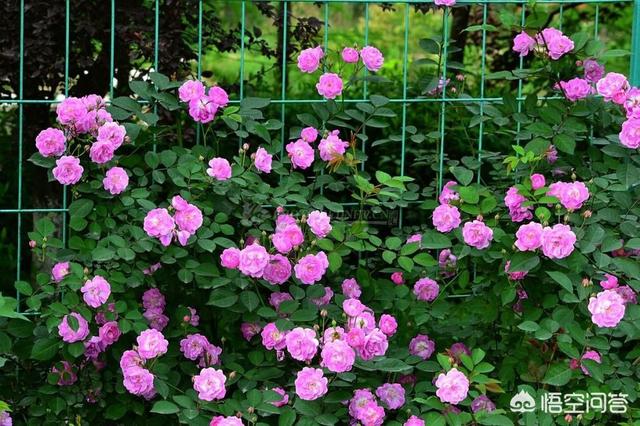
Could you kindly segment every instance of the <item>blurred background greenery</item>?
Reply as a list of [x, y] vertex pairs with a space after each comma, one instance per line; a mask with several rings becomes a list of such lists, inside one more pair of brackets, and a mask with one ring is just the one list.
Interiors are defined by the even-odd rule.
[[[443, 95], [433, 92], [442, 72], [438, 67], [443, 36], [443, 11], [429, 3], [416, 4], [332, 1], [329, 5], [319, 2], [245, 1], [244, 6], [244, 52], [241, 48], [243, 5], [240, 1], [203, 0], [202, 5], [202, 77], [227, 89], [233, 99], [239, 99], [241, 66], [243, 70], [242, 95], [280, 99], [283, 92], [287, 100], [321, 100], [314, 88], [318, 76], [299, 73], [294, 63], [300, 49], [327, 43], [328, 50], [340, 51], [344, 46], [363, 46], [366, 41], [382, 50], [386, 61], [377, 81], [355, 84], [346, 96], [357, 99], [374, 92], [401, 101], [405, 89], [407, 102], [404, 129], [402, 102], [392, 104], [397, 116], [389, 128], [368, 129], [367, 170], [381, 169], [393, 175], [403, 174], [415, 177], [429, 195], [435, 192], [440, 115], [444, 111], [446, 165], [451, 165], [463, 158], [477, 158], [480, 134], [477, 103], [448, 102], [443, 110], [436, 100]], [[17, 104], [7, 102], [17, 97], [22, 86], [24, 100], [55, 100], [65, 93], [65, 73], [68, 69], [68, 93], [77, 97], [91, 93], [107, 95], [113, 82], [115, 95], [129, 95], [128, 80], [145, 77], [158, 61], [158, 70], [178, 80], [196, 76], [199, 44], [198, 0], [158, 0], [157, 50], [155, 0], [133, 0], [109, 2], [101, 0], [69, 0], [69, 56], [65, 65], [67, 6], [63, 1], [26, 0], [23, 10], [18, 0], [0, 3], [0, 21], [4, 31], [0, 34], [1, 72], [0, 103], [0, 210], [17, 208], [19, 160], [23, 163], [22, 208], [61, 207], [62, 187], [48, 183], [43, 170], [25, 161], [34, 150], [34, 135], [54, 122], [54, 107], [46, 103], [24, 103], [21, 159]], [[520, 67], [519, 57], [511, 51], [511, 38], [520, 31], [521, 5], [508, 4], [455, 6], [450, 17], [447, 77], [451, 79], [446, 98], [480, 97], [482, 88], [482, 66], [484, 53], [485, 76]], [[596, 34], [606, 47], [618, 51], [607, 59], [607, 70], [628, 73], [630, 57], [622, 52], [631, 48], [632, 3], [564, 3], [526, 6], [526, 23], [533, 30], [548, 26], [560, 27], [569, 35], [581, 32]], [[0, 290], [10, 291], [16, 271], [17, 215], [0, 212], [0, 268], [7, 272]], [[484, 97], [498, 100], [506, 93], [517, 93], [518, 82], [497, 74], [485, 81]], [[487, 123], [482, 133], [485, 160], [508, 151], [511, 140], [491, 136], [498, 130]], [[271, 107], [272, 117], [284, 118], [285, 128], [302, 125], [295, 116], [309, 109], [308, 103], [287, 103], [283, 109], [278, 103]], [[552, 82], [534, 85], [523, 83], [523, 93], [552, 94]], [[24, 16], [24, 78], [20, 81], [20, 16]], [[32, 259], [23, 239], [23, 273], [29, 271]], [[23, 231], [29, 230], [38, 213], [23, 215]], [[162, 124], [174, 126], [176, 118], [165, 114]], [[407, 223], [422, 223], [424, 218], [415, 212]], [[187, 137], [195, 135], [193, 126], [187, 121]], [[486, 102], [484, 114], [498, 113]], [[486, 32], [486, 53], [483, 49], [483, 27]], [[403, 140], [405, 146], [403, 171], [401, 164]], [[522, 65], [526, 68], [533, 65], [527, 57]], [[114, 81], [110, 76], [112, 52]], [[283, 55], [288, 66], [282, 68]]]

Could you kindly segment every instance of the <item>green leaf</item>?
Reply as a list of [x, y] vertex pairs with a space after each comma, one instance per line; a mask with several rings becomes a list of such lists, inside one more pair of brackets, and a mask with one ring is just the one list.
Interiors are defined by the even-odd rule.
[[133, 99], [129, 97], [124, 96], [120, 96], [113, 99], [111, 104], [124, 110], [135, 113], [140, 112], [141, 108], [139, 104]]
[[72, 203], [69, 207], [69, 213], [71, 217], [83, 218], [90, 214], [93, 209], [94, 205], [93, 201], [89, 199], [78, 199]]
[[251, 291], [244, 291], [240, 296], [240, 301], [247, 309], [250, 312], [254, 311], [260, 303], [259, 299], [255, 292]]
[[31, 351], [31, 358], [36, 360], [43, 361], [48, 360], [52, 358], [57, 354], [60, 343], [60, 339], [54, 338], [44, 338], [36, 340], [36, 341]]
[[409, 272], [413, 269], [414, 263], [412, 259], [408, 257], [404, 256], [400, 256], [398, 259], [398, 264], [404, 269], [408, 272]]
[[568, 291], [572, 293], [573, 293], [573, 285], [571, 281], [568, 276], [567, 277], [564, 273], [557, 271], [547, 271], [546, 273], [555, 281]]
[[568, 383], [571, 378], [572, 374], [572, 370], [568, 368], [568, 366], [561, 364], [555, 364], [549, 368], [544, 377], [543, 382], [544, 383], [556, 386], [562, 386]]
[[464, 167], [456, 166], [451, 168], [451, 171], [456, 178], [459, 183], [465, 186], [469, 185], [473, 179], [473, 172]]
[[509, 272], [527, 272], [531, 270], [537, 266], [541, 262], [538, 256], [532, 253], [524, 252], [518, 252], [511, 258], [511, 262], [509, 268]]
[[170, 79], [166, 76], [165, 75], [158, 72], [150, 72], [149, 75], [154, 84], [159, 90], [163, 90], [167, 88], [170, 84]]
[[153, 413], [164, 414], [174, 414], [180, 411], [179, 407], [175, 404], [169, 401], [157, 401], [153, 406], [150, 411]]
[[31, 286], [28, 282], [24, 281], [18, 281], [15, 283], [15, 287], [21, 294], [29, 296], [32, 295], [33, 291]]
[[534, 332], [537, 331], [540, 327], [538, 324], [532, 321], [525, 321], [516, 326], [520, 329], [524, 331]]
[[451, 247], [451, 240], [447, 236], [437, 232], [433, 230], [427, 230], [423, 235], [421, 247], [428, 249], [441, 249]]
[[270, 104], [270, 98], [247, 97], [242, 100], [240, 104], [241, 108], [254, 109], [260, 109], [265, 107]]
[[91, 253], [92, 259], [97, 262], [104, 262], [113, 259], [115, 252], [111, 249], [103, 247], [98, 247], [94, 249], [93, 249]]

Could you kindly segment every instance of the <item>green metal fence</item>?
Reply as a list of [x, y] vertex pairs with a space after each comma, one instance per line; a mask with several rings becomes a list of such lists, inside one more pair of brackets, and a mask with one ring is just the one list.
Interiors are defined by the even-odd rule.
[[[480, 116], [485, 115], [485, 106], [490, 103], [501, 103], [502, 97], [485, 97], [487, 28], [483, 25], [482, 32], [479, 95], [475, 97], [461, 98], [448, 98], [446, 90], [436, 97], [408, 97], [408, 63], [410, 43], [412, 33], [411, 18], [414, 5], [432, 2], [416, 0], [393, 1], [395, 9], [393, 13], [402, 14], [403, 30], [403, 43], [401, 63], [402, 97], [390, 99], [400, 107], [402, 134], [398, 151], [400, 158], [400, 174], [404, 176], [406, 169], [405, 155], [407, 140], [407, 109], [412, 105], [424, 103], [435, 103], [439, 106], [438, 127], [440, 141], [439, 145], [438, 188], [442, 186], [445, 169], [446, 133], [445, 122], [449, 106], [459, 102], [478, 104]], [[31, 208], [25, 205], [23, 183], [25, 159], [23, 154], [25, 145], [33, 142], [24, 139], [25, 105], [30, 104], [52, 105], [56, 100], [24, 99], [25, 70], [24, 66], [25, 44], [25, 0], [20, 0], [20, 33], [15, 35], [20, 38], [19, 79], [18, 93], [14, 99], [0, 99], [0, 105], [14, 107], [17, 114], [17, 141], [18, 146], [17, 171], [18, 186], [14, 207], [0, 209], [0, 215], [14, 215], [17, 225], [17, 246], [15, 272], [8, 280], [20, 280], [24, 274], [23, 263], [27, 242], [24, 216], [30, 214], [61, 214], [63, 243], [67, 240], [67, 218], [68, 194], [66, 188], [56, 208]], [[565, 5], [578, 3], [590, 9], [593, 15], [594, 36], [598, 36], [601, 28], [600, 9], [603, 5], [621, 5], [633, 3], [633, 29], [629, 33], [632, 50], [630, 75], [632, 83], [636, 85], [640, 84], [640, 0], [609, 0], [555, 1], [538, 0], [538, 3], [552, 4], [559, 8], [559, 18], [561, 27]], [[198, 8], [197, 76], [202, 76], [202, 58], [207, 48], [203, 43], [203, 8], [209, 3], [233, 4], [240, 7], [241, 25], [239, 80], [239, 94], [233, 103], [239, 102], [245, 95], [245, 69], [246, 49], [245, 30], [247, 19], [247, 9], [254, 6], [251, 1], [237, 0], [199, 0]], [[364, 5], [364, 39], [358, 41], [364, 45], [377, 42], [369, 37], [370, 12], [372, 7], [389, 1], [341, 0], [282, 0], [291, 5], [306, 3], [319, 4], [324, 27], [323, 42], [327, 48], [331, 34], [331, 10], [338, 2]], [[321, 99], [296, 99], [288, 97], [286, 82], [287, 76], [287, 53], [282, 53], [282, 78], [281, 91], [272, 95], [272, 101], [280, 111], [280, 119], [284, 124], [280, 135], [283, 141], [287, 136], [284, 129], [291, 123], [287, 116], [287, 108], [292, 105], [325, 102]], [[487, 23], [488, 16], [492, 8], [507, 4], [520, 5], [521, 25], [525, 26], [527, 9], [531, 2], [524, 0], [493, 0], [475, 1], [459, 0], [458, 5], [474, 5], [482, 10], [482, 24]], [[63, 94], [68, 95], [72, 76], [69, 75], [70, 47], [70, 25], [73, 25], [74, 13], [70, 5], [70, 0], [66, 0], [64, 66], [65, 71]], [[109, 95], [114, 98], [114, 63], [116, 4], [126, 0], [110, 0], [111, 10], [110, 23], [111, 45], [104, 47], [103, 54], [109, 55], [110, 72]], [[153, 64], [155, 70], [162, 72], [159, 68], [159, 40], [161, 28], [160, 0], [154, 0], [154, 47]], [[447, 46], [449, 37], [450, 9], [439, 9], [435, 12], [442, 15], [441, 31], [444, 47], [442, 76], [447, 77]], [[484, 131], [483, 122], [480, 121], [477, 142], [478, 157], [482, 158]], [[517, 96], [518, 103], [523, 100], [523, 83], [521, 79], [518, 83]], [[362, 91], [362, 100], [369, 98], [369, 87], [365, 81]], [[288, 31], [283, 31], [283, 45], [286, 50]], [[286, 7], [283, 17], [285, 29], [289, 18]], [[520, 58], [520, 68], [524, 64]]]

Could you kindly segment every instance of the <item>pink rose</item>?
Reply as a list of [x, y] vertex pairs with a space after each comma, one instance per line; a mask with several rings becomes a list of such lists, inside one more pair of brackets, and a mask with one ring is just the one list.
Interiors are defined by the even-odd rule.
[[510, 260], [505, 263], [505, 265], [504, 270], [507, 274], [510, 280], [515, 281], [519, 281], [524, 279], [528, 273], [529, 272], [525, 271], [510, 272], [510, 268], [511, 262]]
[[213, 177], [217, 180], [221, 181], [228, 180], [232, 175], [232, 170], [230, 165], [228, 161], [223, 158], [217, 157], [210, 160], [208, 164], [209, 166], [206, 171], [209, 176]]
[[604, 73], [605, 67], [597, 62], [596, 60], [592, 59], [588, 59], [583, 62], [584, 74], [584, 78], [590, 83], [595, 83], [603, 77]]
[[457, 404], [466, 398], [469, 388], [469, 381], [466, 376], [455, 368], [451, 368], [446, 374], [442, 373], [437, 377], [435, 384], [437, 388], [436, 394], [441, 401], [452, 404]]
[[47, 128], [39, 133], [35, 139], [37, 148], [41, 155], [45, 157], [55, 156], [59, 156], [63, 154], [66, 148], [66, 138], [64, 134], [61, 130], [54, 128]]
[[341, 53], [341, 56], [344, 62], [349, 63], [357, 63], [359, 59], [359, 54], [357, 50], [357, 49], [352, 48], [348, 47], [344, 47]]
[[545, 46], [551, 59], [556, 60], [560, 59], [563, 55], [572, 51], [574, 47], [573, 41], [559, 30], [554, 28], [546, 28], [536, 36], [537, 43], [541, 46]]
[[269, 264], [270, 257], [266, 249], [257, 243], [254, 243], [249, 245], [240, 251], [239, 263], [238, 268], [244, 274], [256, 278], [262, 277], [264, 269]]
[[354, 418], [359, 419], [362, 415], [364, 408], [367, 404], [372, 402], [375, 403], [375, 398], [369, 389], [356, 389], [352, 398], [349, 402], [349, 412], [350, 416]]
[[[80, 314], [72, 311], [70, 314], [64, 316], [58, 327], [58, 332], [63, 341], [68, 343], [72, 343], [84, 340], [89, 334], [88, 322]], [[72, 327], [69, 323], [69, 317], [75, 318], [77, 322], [77, 327]]]
[[348, 298], [352, 298], [356, 299], [360, 297], [361, 293], [361, 289], [357, 282], [354, 278], [349, 278], [344, 280], [341, 286], [342, 290], [344, 296]]
[[308, 215], [307, 222], [311, 230], [315, 236], [321, 239], [326, 237], [330, 233], [332, 229], [330, 222], [330, 217], [324, 212], [317, 211], [313, 211]]
[[299, 398], [303, 400], [315, 400], [326, 394], [328, 390], [328, 380], [323, 375], [323, 370], [308, 367], [304, 367], [301, 371], [298, 372], [294, 382], [295, 386], [295, 391]]
[[166, 300], [164, 296], [158, 288], [152, 288], [145, 291], [142, 298], [143, 306], [145, 310], [157, 309], [163, 311], [166, 304]]
[[248, 341], [249, 341], [256, 335], [261, 331], [261, 326], [257, 323], [250, 323], [244, 322], [246, 323], [242, 323], [240, 328], [244, 339]]
[[459, 200], [459, 194], [451, 188], [459, 184], [454, 181], [448, 181], [444, 186], [440, 195], [439, 196], [439, 200], [440, 204], [449, 204], [453, 201]]
[[301, 361], [311, 361], [317, 352], [319, 341], [317, 340], [315, 330], [297, 327], [287, 333], [285, 341], [287, 350], [294, 359]]
[[97, 164], [102, 164], [106, 163], [112, 159], [114, 155], [114, 146], [107, 140], [98, 140], [92, 144], [89, 153], [89, 155], [92, 161]]
[[57, 118], [58, 122], [64, 125], [73, 125], [79, 122], [87, 113], [87, 109], [82, 100], [75, 97], [68, 97], [61, 102], [56, 108]]
[[166, 353], [168, 348], [168, 341], [166, 340], [161, 332], [154, 329], [148, 329], [141, 332], [139, 336], [137, 337], [138, 353], [142, 359], [147, 360], [155, 358]]
[[531, 175], [530, 178], [532, 189], [535, 190], [539, 189], [545, 186], [546, 182], [544, 175], [536, 173]]
[[320, 46], [313, 48], [309, 48], [301, 51], [298, 57], [297, 64], [300, 71], [307, 73], [313, 73], [319, 68], [321, 59], [325, 56], [323, 50]]
[[308, 143], [301, 139], [300, 139], [295, 142], [291, 142], [286, 145], [286, 150], [293, 166], [293, 168], [307, 169], [314, 161], [314, 150]]
[[415, 283], [413, 291], [416, 296], [418, 300], [430, 302], [436, 299], [439, 293], [439, 286], [436, 281], [429, 278], [422, 278]]
[[225, 417], [221, 416], [215, 416], [210, 422], [209, 426], [243, 426], [242, 420], [240, 418], [233, 416], [229, 416]]
[[369, 71], [376, 72], [383, 66], [384, 62], [384, 58], [381, 52], [376, 48], [372, 46], [364, 46], [360, 52], [360, 56], [365, 66]]
[[622, 319], [625, 313], [625, 304], [623, 298], [614, 290], [604, 290], [596, 295], [596, 297], [591, 297], [588, 305], [588, 309], [591, 314], [591, 318], [593, 323], [600, 327], [612, 328], [617, 326]]
[[199, 99], [205, 95], [205, 88], [202, 82], [195, 80], [187, 80], [182, 84], [178, 90], [179, 98], [181, 101], [187, 103], [195, 99]]
[[629, 82], [625, 76], [621, 74], [613, 72], [608, 73], [596, 83], [596, 88], [599, 95], [603, 96], [605, 101], [612, 101], [617, 104], [621, 105], [625, 102], [627, 94], [630, 88]]
[[531, 219], [534, 215], [531, 213], [532, 207], [530, 206], [525, 206], [522, 204], [528, 200], [519, 193], [517, 187], [511, 187], [507, 192], [504, 201], [509, 210], [509, 213], [513, 222], [520, 222]]
[[440, 204], [433, 212], [432, 218], [434, 227], [440, 232], [447, 233], [458, 227], [460, 225], [461, 221], [460, 213], [457, 207], [446, 204]]
[[573, 251], [576, 240], [576, 236], [571, 230], [570, 226], [561, 224], [557, 224], [552, 227], [544, 227], [541, 239], [542, 249], [544, 255], [551, 259], [561, 259], [570, 255]]
[[405, 426], [426, 426], [426, 425], [425, 421], [414, 415], [413, 415], [402, 425]]
[[393, 410], [398, 409], [404, 405], [405, 401], [405, 391], [402, 385], [396, 383], [392, 384], [390, 383], [386, 383], [376, 388], [376, 394], [380, 399], [388, 408]]
[[475, 219], [474, 221], [465, 223], [462, 231], [464, 242], [470, 246], [480, 249], [485, 249], [489, 246], [493, 237], [493, 230], [483, 223], [483, 222]]
[[261, 332], [262, 343], [265, 348], [269, 350], [275, 349], [280, 351], [286, 347], [286, 332], [282, 332], [277, 329], [275, 323], [267, 323]]
[[534, 251], [542, 245], [542, 238], [543, 228], [541, 224], [532, 222], [525, 225], [521, 225], [516, 234], [517, 239], [514, 245], [521, 251]]
[[640, 148], [640, 118], [630, 118], [625, 121], [622, 124], [621, 130], [619, 134], [620, 143], [624, 146], [631, 149], [636, 149]]
[[111, 144], [114, 150], [119, 148], [124, 141], [126, 134], [126, 129], [125, 127], [114, 122], [107, 122], [98, 128], [98, 132], [97, 141], [100, 142], [105, 141]]
[[401, 272], [395, 272], [391, 274], [391, 279], [394, 284], [398, 285], [402, 285], [404, 282], [403, 273]]
[[205, 350], [210, 344], [207, 338], [200, 334], [190, 334], [180, 341], [180, 350], [187, 359], [191, 360], [195, 360], [202, 356], [205, 352]]
[[232, 248], [228, 248], [224, 250], [220, 256], [221, 265], [226, 268], [230, 269], [234, 269], [238, 268], [240, 259], [240, 249], [233, 247]]
[[[601, 363], [601, 356], [597, 351], [593, 350], [590, 350], [585, 352], [581, 358], [581, 362], [583, 360], [591, 360], [599, 364]], [[584, 374], [589, 376], [591, 375], [585, 366], [582, 365], [581, 368]]]
[[188, 111], [193, 120], [204, 124], [208, 123], [214, 120], [219, 106], [217, 103], [213, 102], [206, 96], [202, 96], [202, 97], [190, 100], [188, 106], [189, 106]]
[[417, 356], [425, 360], [429, 359], [435, 350], [435, 344], [427, 335], [419, 334], [410, 341], [409, 347], [409, 351], [411, 355]]
[[284, 301], [288, 301], [293, 300], [292, 296], [288, 293], [284, 292], [275, 292], [270, 295], [269, 299], [269, 303], [278, 311], [280, 306]]
[[364, 311], [366, 307], [361, 301], [355, 298], [351, 298], [343, 301], [342, 307], [346, 315], [352, 317], [356, 317]]
[[159, 239], [164, 246], [168, 246], [171, 242], [175, 225], [174, 219], [173, 219], [165, 208], [157, 208], [148, 212], [144, 220], [143, 228], [148, 235]]
[[180, 196], [174, 196], [172, 199], [172, 206], [175, 210], [174, 220], [180, 231], [185, 231], [190, 235], [194, 234], [201, 226], [203, 222], [203, 218], [202, 213], [198, 207], [189, 203]]
[[208, 368], [203, 368], [198, 375], [194, 376], [193, 381], [193, 387], [198, 393], [198, 397], [200, 400], [207, 401], [219, 400], [224, 398], [226, 394], [225, 384], [226, 378], [222, 371], [210, 367]]
[[627, 118], [631, 118], [640, 119], [640, 88], [633, 87], [627, 92], [625, 101], [624, 106], [626, 113]]
[[280, 254], [274, 254], [276, 255], [271, 255], [268, 263], [264, 269], [262, 278], [269, 282], [270, 284], [279, 285], [285, 283], [290, 278], [292, 269], [291, 264], [288, 258]]
[[580, 209], [585, 201], [588, 200], [590, 194], [586, 185], [582, 182], [577, 181], [569, 183], [565, 182], [556, 182], [550, 185], [547, 194], [557, 197], [564, 208], [570, 210], [575, 210]]
[[76, 183], [81, 179], [84, 169], [80, 164], [80, 160], [78, 158], [71, 156], [61, 156], [56, 162], [56, 167], [53, 168], [52, 172], [55, 179], [60, 183], [64, 185], [71, 185]]
[[57, 283], [63, 280], [70, 272], [70, 266], [69, 262], [57, 262], [53, 267], [51, 271], [51, 276], [53, 280]]
[[513, 45], [512, 50], [518, 53], [522, 57], [527, 56], [530, 52], [534, 50], [536, 46], [536, 42], [534, 38], [527, 34], [524, 30], [513, 38]]
[[578, 100], [583, 99], [587, 97], [593, 93], [593, 88], [587, 80], [579, 78], [575, 78], [568, 81], [561, 81], [559, 85], [568, 101], [576, 102]]
[[363, 343], [361, 346], [357, 347], [358, 354], [364, 361], [370, 360], [377, 356], [381, 356], [385, 355], [388, 345], [388, 338], [384, 333], [377, 328], [375, 328], [365, 335]]
[[334, 340], [324, 345], [321, 354], [321, 360], [320, 365], [336, 373], [340, 373], [350, 371], [355, 361], [355, 351], [345, 342], [341, 340]]
[[272, 155], [267, 152], [265, 148], [259, 147], [256, 152], [254, 158], [254, 164], [257, 170], [266, 173], [270, 173], [272, 166]]
[[334, 294], [332, 289], [329, 287], [324, 287], [324, 295], [318, 298], [310, 299], [311, 302], [316, 305], [321, 307], [329, 304]]
[[108, 346], [114, 343], [119, 339], [121, 335], [121, 331], [117, 321], [110, 321], [103, 324], [99, 329], [98, 335], [102, 343], [106, 346]]
[[225, 108], [229, 102], [229, 98], [227, 92], [222, 88], [218, 86], [214, 86], [209, 89], [207, 95], [208, 100], [219, 108]]
[[343, 155], [348, 147], [349, 143], [340, 139], [338, 130], [334, 130], [328, 134], [326, 138], [322, 138], [318, 146], [321, 159], [325, 161], [330, 161], [335, 159]]
[[87, 305], [94, 308], [98, 308], [106, 302], [111, 293], [111, 288], [109, 283], [102, 276], [96, 276], [91, 280], [87, 280], [80, 290], [83, 294], [83, 299]]
[[103, 186], [105, 190], [109, 191], [112, 195], [116, 195], [122, 193], [127, 187], [129, 183], [129, 178], [126, 171], [120, 167], [112, 167], [107, 171], [103, 180]]
[[321, 280], [324, 275], [329, 264], [326, 254], [321, 251], [316, 254], [309, 254], [300, 259], [294, 268], [295, 276], [304, 284], [310, 285]]
[[123, 371], [124, 375], [123, 383], [127, 391], [135, 395], [147, 395], [155, 393], [154, 386], [154, 375], [146, 369], [138, 366], [133, 366]]
[[456, 4], [456, 0], [434, 0], [434, 4], [438, 6], [442, 6], [451, 7], [455, 5]]
[[316, 141], [318, 136], [318, 131], [313, 127], [307, 127], [301, 130], [300, 138], [304, 141], [308, 143], [312, 143]]
[[396, 319], [392, 315], [382, 314], [379, 320], [379, 327], [381, 331], [389, 337], [395, 334], [398, 325]]
[[343, 82], [339, 75], [334, 73], [326, 73], [321, 75], [317, 84], [316, 83], [316, 88], [319, 94], [327, 99], [335, 99], [336, 97], [341, 95], [343, 87]]
[[280, 400], [276, 401], [271, 401], [271, 404], [277, 407], [281, 407], [286, 405], [287, 404], [289, 400], [289, 396], [287, 394], [285, 390], [279, 387], [275, 387], [275, 388], [270, 389], [283, 397]]
[[608, 274], [604, 274], [606, 279], [600, 282], [600, 286], [601, 285], [603, 289], [608, 290], [617, 288], [619, 284], [618, 285], [618, 280], [615, 276]]

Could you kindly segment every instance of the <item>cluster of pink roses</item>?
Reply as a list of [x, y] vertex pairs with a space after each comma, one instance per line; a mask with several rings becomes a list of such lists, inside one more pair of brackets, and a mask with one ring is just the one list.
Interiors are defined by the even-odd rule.
[[524, 206], [523, 204], [527, 201], [526, 197], [525, 197], [518, 193], [518, 189], [515, 187], [511, 187], [507, 192], [504, 199], [504, 202], [509, 211], [509, 214], [513, 222], [521, 222], [525, 220], [530, 220], [533, 216], [532, 211], [532, 206]]
[[227, 92], [222, 88], [218, 86], [214, 86], [207, 89], [202, 82], [195, 80], [187, 80], [182, 84], [178, 90], [179, 99], [188, 104], [188, 112], [194, 121], [205, 124], [213, 121], [219, 109], [226, 107], [229, 102], [229, 98]]
[[[88, 135], [96, 138], [89, 150], [89, 156], [92, 162], [102, 165], [112, 160], [116, 150], [125, 142], [126, 128], [113, 121], [111, 115], [106, 111], [103, 99], [97, 95], [89, 95], [81, 98], [69, 97], [62, 101], [57, 107], [57, 119], [63, 130], [56, 128], [48, 128], [42, 131], [37, 135], [35, 143], [40, 154], [45, 157], [59, 157], [52, 171], [54, 178], [63, 185], [74, 185], [82, 178], [84, 168], [80, 163], [80, 158], [72, 155], [63, 155], [67, 150], [67, 141], [81, 135]], [[103, 180], [104, 189], [114, 195], [123, 192], [129, 184], [129, 178], [125, 170], [119, 167], [112, 167], [107, 171]]]
[[640, 148], [640, 89], [631, 86], [624, 75], [613, 72], [609, 72], [596, 85], [598, 93], [604, 97], [605, 101], [614, 103], [623, 106], [625, 110], [627, 119], [623, 123], [619, 135], [619, 139], [622, 145], [631, 149], [636, 149]]
[[552, 60], [557, 60], [574, 49], [574, 45], [573, 41], [559, 30], [554, 28], [545, 28], [540, 33], [536, 34], [534, 38], [524, 31], [515, 36], [512, 49], [523, 57], [527, 55], [538, 47], [542, 48]]
[[175, 239], [184, 247], [187, 243], [189, 238], [201, 227], [203, 220], [202, 213], [199, 208], [194, 205], [189, 203], [177, 194], [172, 200], [171, 206], [175, 211], [175, 215], [172, 217], [166, 208], [156, 208], [148, 212], [144, 220], [144, 230], [150, 236], [159, 239], [163, 246], [168, 246]]
[[[312, 165], [315, 158], [315, 151], [311, 144], [315, 142], [319, 135], [318, 131], [312, 127], [307, 127], [301, 130], [300, 138], [293, 142], [289, 142], [285, 148], [292, 164], [293, 168], [307, 169]], [[349, 146], [349, 142], [340, 139], [338, 129], [327, 133], [325, 137], [321, 138], [318, 148], [320, 158], [324, 161], [331, 162], [340, 159], [344, 154]]]
[[190, 334], [180, 341], [180, 350], [187, 359], [195, 361], [196, 359], [199, 367], [206, 367], [220, 363], [219, 362], [219, 358], [222, 352], [221, 348], [210, 343], [206, 337], [200, 334]]
[[[361, 59], [364, 67], [373, 72], [378, 71], [382, 66], [384, 62], [383, 56], [379, 50], [372, 46], [365, 46], [359, 51], [354, 48], [346, 47], [342, 50], [341, 57], [345, 63], [358, 63]], [[318, 93], [322, 96], [328, 99], [334, 99], [342, 94], [343, 86], [343, 81], [341, 77], [335, 73], [328, 72], [321, 75], [316, 86]], [[318, 70], [325, 55], [322, 47], [319, 46], [306, 49], [300, 52], [297, 60], [298, 68], [305, 73], [313, 73]]]
[[156, 393], [154, 385], [154, 374], [145, 367], [146, 363], [166, 353], [168, 349], [168, 342], [162, 333], [154, 329], [146, 329], [137, 338], [137, 346], [132, 350], [128, 350], [124, 352], [120, 360], [120, 366], [124, 377], [123, 384], [129, 393], [142, 396], [146, 399], [150, 399], [154, 397]]
[[534, 251], [541, 248], [544, 255], [551, 259], [561, 259], [569, 256], [573, 251], [576, 240], [576, 236], [571, 229], [569, 225], [557, 224], [551, 227], [548, 226], [544, 227], [540, 224], [535, 222], [531, 222], [525, 225], [521, 225], [516, 233], [516, 239], [515, 246], [521, 251]]
[[402, 385], [397, 383], [385, 383], [377, 388], [374, 395], [370, 389], [365, 388], [355, 390], [353, 396], [349, 401], [349, 414], [355, 422], [361, 422], [365, 425], [378, 426], [382, 425], [385, 417], [385, 411], [383, 407], [379, 405], [376, 396], [383, 402], [388, 409], [395, 410], [401, 408], [405, 402], [405, 391]]
[[[274, 285], [284, 284], [291, 276], [292, 270], [298, 280], [304, 284], [311, 285], [321, 280], [328, 267], [328, 258], [322, 250], [315, 254], [308, 254], [299, 259], [292, 269], [290, 260], [286, 255], [301, 246], [304, 241], [304, 234], [298, 222], [292, 215], [280, 213], [277, 218], [275, 231], [270, 240], [277, 254], [269, 254], [267, 249], [254, 240], [247, 241], [247, 245], [241, 250], [237, 248], [228, 248], [223, 251], [220, 258], [223, 267], [231, 269], [237, 269], [245, 275], [255, 278], [262, 278]], [[313, 235], [319, 239], [326, 237], [331, 231], [330, 217], [324, 212], [314, 211], [301, 221], [306, 224]]]
[[168, 325], [169, 319], [164, 313], [164, 309], [166, 305], [166, 301], [164, 295], [156, 288], [152, 288], [145, 291], [142, 298], [143, 306], [144, 309], [143, 316], [147, 321], [152, 329], [161, 331]]

